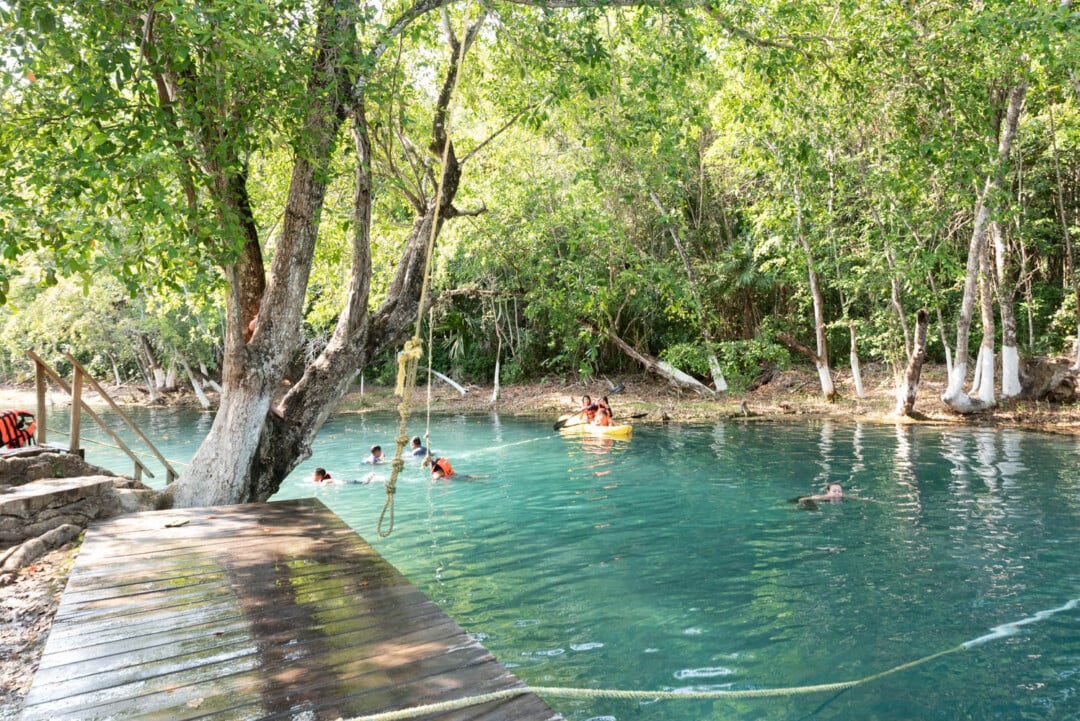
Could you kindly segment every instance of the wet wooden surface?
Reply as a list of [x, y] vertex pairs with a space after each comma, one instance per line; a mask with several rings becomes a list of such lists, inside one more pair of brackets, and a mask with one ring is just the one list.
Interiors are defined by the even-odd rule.
[[[485, 650], [317, 499], [136, 514], [93, 525], [87, 535], [66, 589], [23, 712], [24, 721], [52, 719], [339, 719], [452, 699], [523, 685]], [[495, 720], [559, 719], [542, 700], [528, 695], [425, 718]]]

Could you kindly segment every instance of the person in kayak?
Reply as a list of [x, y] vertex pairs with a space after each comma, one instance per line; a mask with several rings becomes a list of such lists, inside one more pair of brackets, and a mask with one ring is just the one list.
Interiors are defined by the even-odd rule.
[[585, 423], [592, 423], [599, 408], [598, 404], [594, 403], [589, 395], [582, 395], [582, 405], [579, 411], [580, 422]]
[[592, 424], [598, 426], [611, 426], [611, 411], [606, 397], [598, 401], [596, 405], [597, 409], [591, 421]]

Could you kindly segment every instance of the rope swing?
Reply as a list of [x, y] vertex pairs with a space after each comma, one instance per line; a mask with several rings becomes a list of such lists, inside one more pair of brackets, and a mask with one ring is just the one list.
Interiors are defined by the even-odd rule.
[[[456, 68], [447, 107], [441, 165], [425, 258], [421, 290], [413, 335], [398, 354], [398, 369], [395, 393], [401, 397], [398, 409], [400, 418], [395, 452], [392, 460], [390, 477], [385, 484], [386, 498], [378, 520], [376, 529], [379, 536], [385, 538], [392, 533], [394, 525], [394, 500], [398, 475], [404, 467], [403, 450], [409, 440], [407, 425], [412, 397], [415, 388], [418, 365], [424, 353], [421, 335], [424, 309], [427, 305], [435, 240], [442, 209], [442, 199], [450, 148], [450, 130], [455, 106], [456, 90], [461, 74], [466, 44], [464, 39], [459, 41], [454, 62]], [[424, 435], [430, 449], [430, 425], [431, 384], [429, 364], [428, 397], [428, 428]], [[429, 319], [429, 352], [431, 343], [431, 319]]]

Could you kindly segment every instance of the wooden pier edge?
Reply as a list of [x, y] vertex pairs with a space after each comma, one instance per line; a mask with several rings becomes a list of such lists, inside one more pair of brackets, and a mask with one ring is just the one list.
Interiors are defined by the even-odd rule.
[[[73, 569], [22, 714], [23, 721], [54, 719], [303, 719], [309, 721], [355, 717], [519, 687], [523, 683], [317, 499], [139, 513], [91, 525]], [[496, 721], [561, 720], [543, 700], [529, 694], [424, 718]]]

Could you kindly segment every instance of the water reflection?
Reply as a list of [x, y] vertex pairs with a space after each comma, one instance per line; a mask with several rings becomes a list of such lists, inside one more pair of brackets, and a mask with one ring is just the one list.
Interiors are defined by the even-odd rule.
[[[315, 465], [355, 469], [357, 450], [396, 436], [396, 416], [371, 414], [333, 418], [317, 439], [313, 455], [283, 486], [282, 498], [316, 493], [500, 657], [518, 664], [527, 681], [556, 685], [668, 688], [717, 668], [732, 671], [716, 681], [758, 687], [824, 682], [860, 676], [986, 633], [989, 629], [1077, 597], [1076, 555], [1080, 552], [1080, 441], [1009, 429], [935, 428], [828, 422], [800, 425], [725, 423], [694, 426], [637, 425], [632, 441], [553, 434], [549, 420], [490, 416], [433, 417], [433, 444], [465, 472], [487, 476], [473, 483], [434, 486], [411, 465], [398, 481], [396, 530], [388, 540], [375, 537], [374, 525], [384, 497], [381, 485], [315, 489], [303, 483]], [[1065, 696], [1076, 691], [1075, 610], [1023, 628], [1024, 633], [885, 683], [837, 698], [820, 715], [838, 719], [979, 718], [1064, 718], [1078, 715]], [[557, 706], [574, 721], [596, 716], [681, 721], [718, 715], [712, 708], [660, 704], [608, 707], [599, 701]], [[805, 513], [785, 500], [818, 488], [833, 479], [878, 502], [829, 504], [818, 513]], [[810, 716], [821, 701], [795, 699], [734, 707], [732, 716], [774, 719]], [[162, 448], [170, 457], [189, 458], [198, 440], [190, 430], [170, 438]]]

